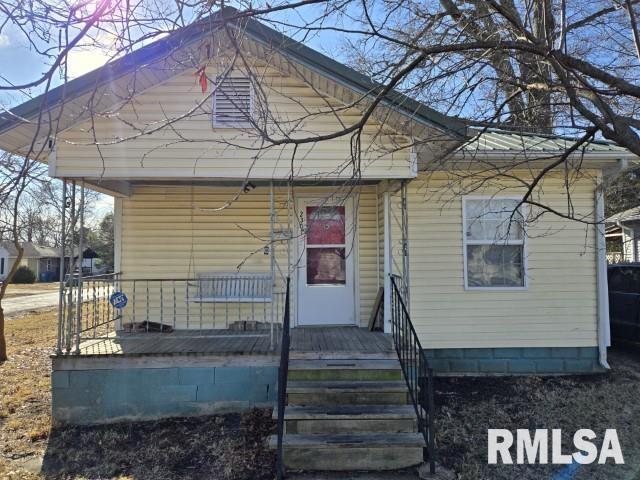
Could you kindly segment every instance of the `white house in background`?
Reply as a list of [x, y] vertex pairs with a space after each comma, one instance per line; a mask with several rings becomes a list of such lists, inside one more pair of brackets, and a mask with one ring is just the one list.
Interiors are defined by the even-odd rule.
[[[24, 251], [23, 256], [20, 262], [20, 266], [26, 266], [36, 274], [36, 281], [55, 281], [59, 279], [60, 253], [60, 249], [52, 247], [40, 245], [30, 242], [23, 243]], [[17, 251], [12, 241], [0, 241], [0, 280], [4, 280], [8, 274], [11, 267], [17, 258]], [[99, 257], [93, 249], [85, 247], [82, 262], [82, 269], [85, 274], [92, 274], [96, 272], [96, 261]], [[76, 253], [73, 258], [77, 258], [77, 248]], [[68, 255], [65, 264], [68, 265]]]
[[607, 243], [613, 245], [608, 250], [608, 255], [610, 263], [631, 262], [640, 262], [640, 206], [617, 213], [611, 216], [606, 219], [607, 231], [606, 229]]
[[[20, 262], [20, 266], [26, 266], [34, 272], [36, 276], [36, 281], [40, 280], [42, 274], [46, 272], [50, 275], [49, 281], [57, 280], [59, 271], [60, 259], [60, 253], [58, 249], [51, 247], [39, 245], [26, 241], [23, 245], [24, 251], [23, 256]], [[0, 280], [4, 280], [8, 274], [11, 267], [17, 258], [17, 251], [12, 241], [2, 241], [0, 244]]]

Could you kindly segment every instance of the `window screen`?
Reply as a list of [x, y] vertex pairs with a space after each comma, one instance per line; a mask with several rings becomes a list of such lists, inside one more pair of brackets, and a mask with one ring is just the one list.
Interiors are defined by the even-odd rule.
[[525, 287], [524, 219], [520, 211], [514, 211], [518, 205], [518, 200], [508, 199], [490, 198], [492, 199], [464, 199], [464, 239], [466, 274], [466, 286], [470, 288], [479, 287], [513, 288], [514, 287]]

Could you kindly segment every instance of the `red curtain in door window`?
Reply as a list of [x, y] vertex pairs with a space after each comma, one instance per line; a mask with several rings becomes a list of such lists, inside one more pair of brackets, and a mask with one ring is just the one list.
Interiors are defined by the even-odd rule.
[[306, 211], [307, 217], [307, 245], [345, 245], [345, 206], [328, 206], [326, 207], [307, 207]]

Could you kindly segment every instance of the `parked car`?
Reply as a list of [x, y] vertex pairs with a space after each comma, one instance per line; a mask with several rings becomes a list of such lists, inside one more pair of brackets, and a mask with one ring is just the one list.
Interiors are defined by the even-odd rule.
[[608, 270], [609, 305], [611, 333], [613, 340], [640, 341], [640, 263], [623, 264], [609, 265]]

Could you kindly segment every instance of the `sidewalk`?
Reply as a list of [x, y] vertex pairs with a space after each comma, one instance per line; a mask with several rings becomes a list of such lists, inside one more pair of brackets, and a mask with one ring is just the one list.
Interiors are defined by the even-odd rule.
[[59, 296], [59, 292], [51, 292], [49, 293], [39, 294], [8, 298], [3, 300], [3, 307], [5, 315], [12, 315], [26, 311], [42, 309], [52, 307], [57, 305]]

